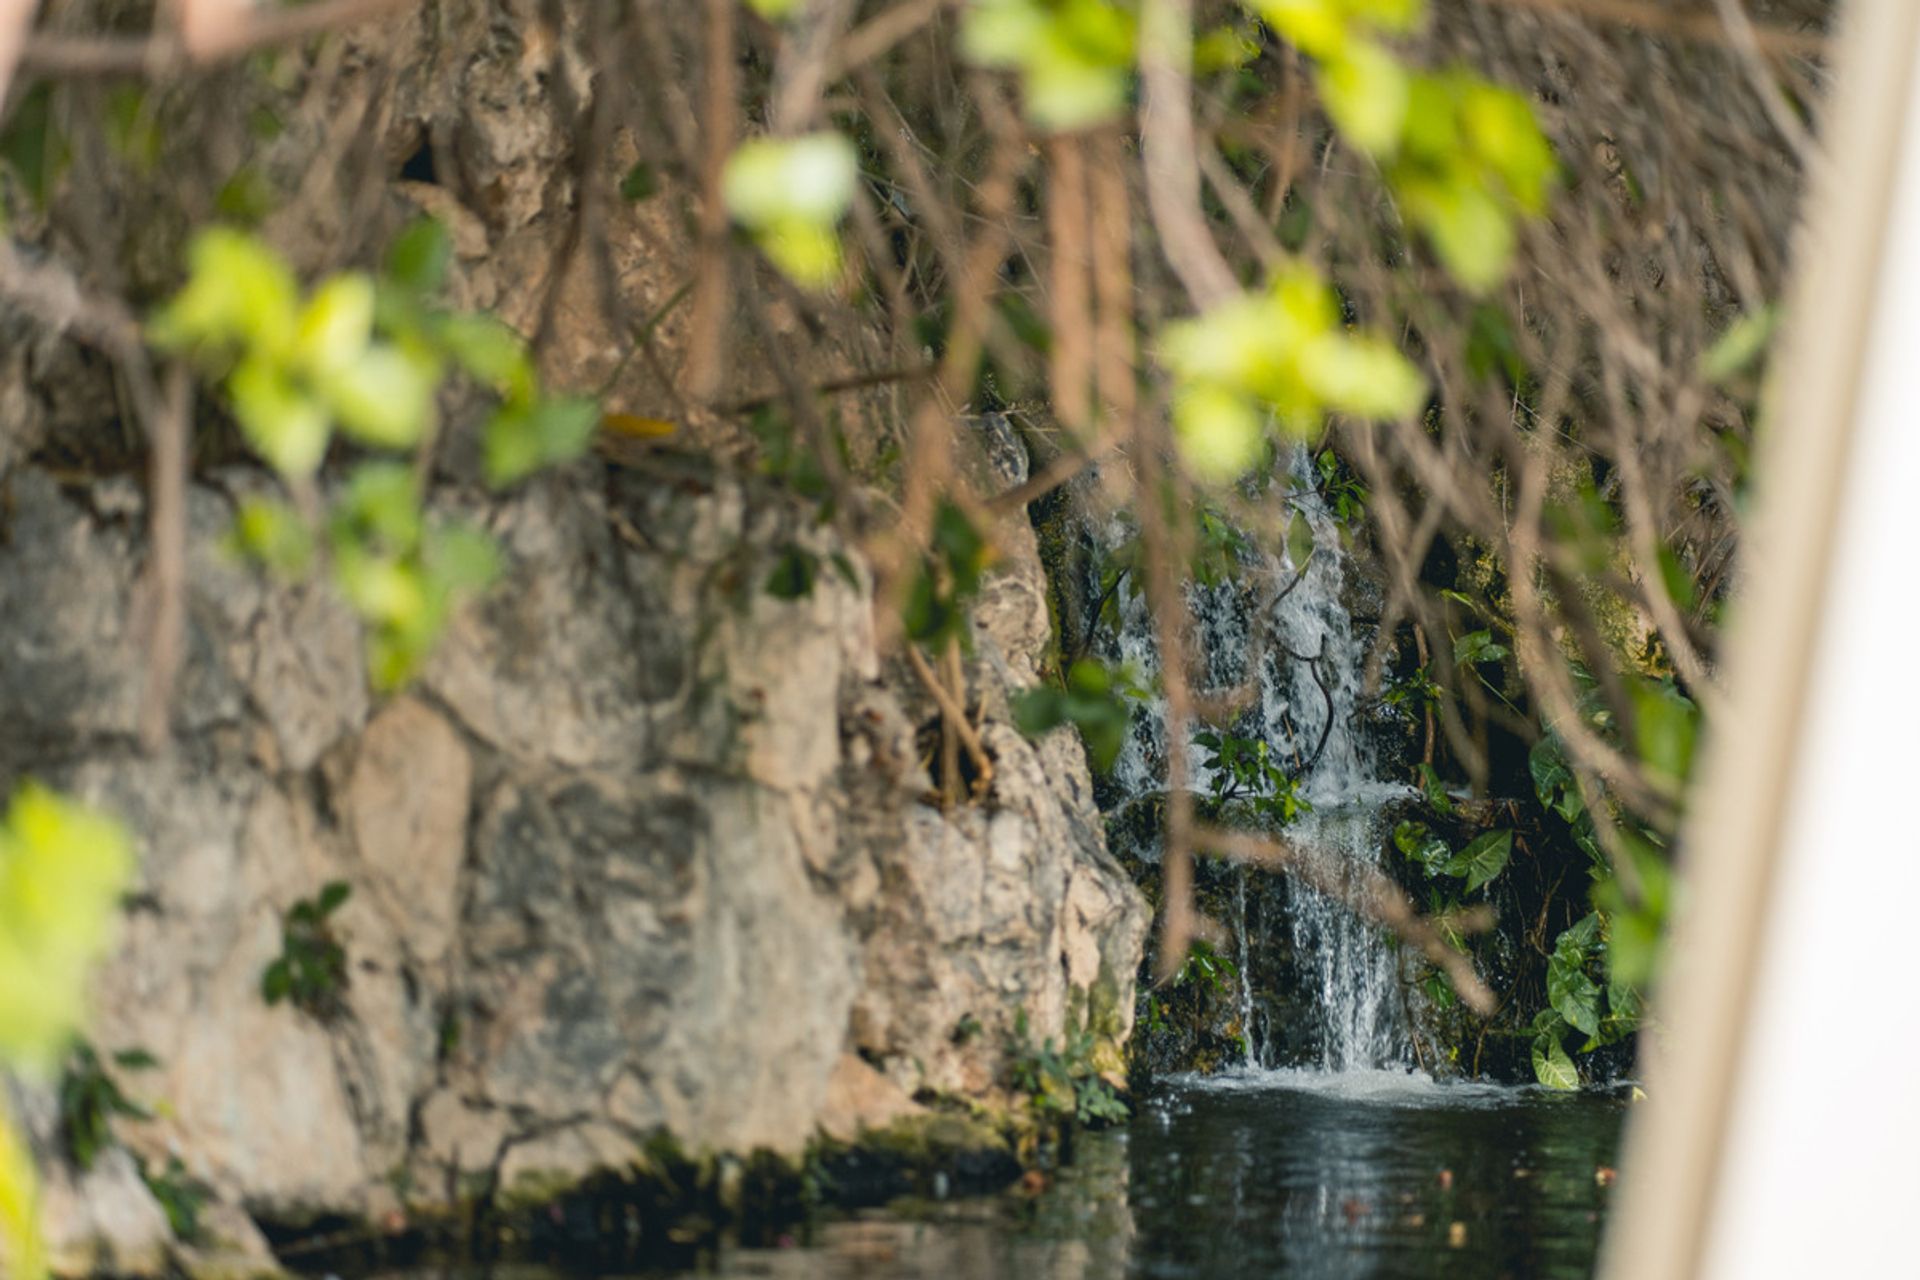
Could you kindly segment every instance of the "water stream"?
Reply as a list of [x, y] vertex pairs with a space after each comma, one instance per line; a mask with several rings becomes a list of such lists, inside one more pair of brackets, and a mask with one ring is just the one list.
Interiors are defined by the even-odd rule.
[[[1408, 787], [1381, 777], [1362, 711], [1364, 666], [1371, 637], [1357, 629], [1346, 605], [1353, 568], [1339, 524], [1313, 485], [1310, 456], [1298, 447], [1292, 465], [1293, 490], [1286, 500], [1311, 532], [1311, 553], [1303, 543], [1277, 559], [1246, 552], [1241, 579], [1192, 591], [1188, 600], [1207, 652], [1206, 677], [1216, 695], [1238, 686], [1247, 705], [1232, 729], [1240, 736], [1263, 741], [1285, 768], [1297, 775], [1310, 809], [1286, 830], [1287, 840], [1339, 884], [1380, 866], [1382, 806], [1410, 793]], [[1285, 888], [1284, 926], [1290, 960], [1286, 1009], [1275, 1008], [1254, 991], [1255, 953], [1273, 942], [1249, 922], [1246, 877], [1235, 886], [1233, 928], [1247, 1067], [1309, 1067], [1334, 1072], [1406, 1068], [1413, 1063], [1412, 1010], [1398, 955], [1377, 928], [1337, 900], [1294, 883]], [[1162, 786], [1168, 743], [1159, 711], [1151, 707], [1139, 716], [1114, 772], [1123, 795], [1144, 795]], [[1160, 661], [1145, 600], [1129, 599], [1111, 656], [1150, 676]], [[1204, 793], [1214, 783], [1207, 749], [1191, 742], [1187, 748], [1195, 789]], [[1287, 1050], [1267, 1030], [1278, 1019], [1305, 1015], [1313, 1024], [1286, 1037]]]

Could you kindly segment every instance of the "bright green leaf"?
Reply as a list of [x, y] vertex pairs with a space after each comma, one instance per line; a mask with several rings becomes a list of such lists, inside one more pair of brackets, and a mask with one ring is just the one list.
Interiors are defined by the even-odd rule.
[[389, 343], [379, 343], [366, 348], [358, 358], [319, 384], [343, 430], [368, 444], [395, 449], [416, 445], [434, 421], [434, 399], [440, 375], [437, 361], [427, 355]]
[[297, 322], [291, 359], [309, 378], [322, 379], [337, 376], [363, 356], [371, 339], [374, 315], [375, 289], [371, 279], [355, 272], [333, 277], [316, 289]]
[[1196, 477], [1207, 482], [1228, 482], [1247, 472], [1263, 456], [1265, 432], [1261, 417], [1245, 397], [1213, 384], [1203, 384], [1185, 390], [1173, 405], [1175, 438], [1183, 461]]
[[1338, 54], [1323, 62], [1318, 70], [1322, 101], [1335, 124], [1354, 145], [1373, 156], [1387, 155], [1397, 148], [1409, 106], [1410, 92], [1408, 76], [1395, 56], [1372, 41], [1349, 40]]
[[1559, 1091], [1570, 1091], [1578, 1089], [1580, 1083], [1578, 1071], [1557, 1039], [1547, 1037], [1534, 1042], [1531, 1052], [1531, 1061], [1537, 1081], [1548, 1089]]
[[1466, 288], [1477, 293], [1489, 290], [1503, 279], [1512, 260], [1517, 242], [1511, 217], [1484, 186], [1468, 179], [1448, 182], [1422, 182], [1405, 186], [1401, 198], [1411, 220], [1425, 233], [1448, 271]]
[[236, 418], [249, 445], [281, 475], [295, 479], [313, 475], [324, 456], [331, 436], [327, 411], [299, 388], [273, 364], [263, 359], [248, 359], [239, 365], [228, 380], [228, 389]]

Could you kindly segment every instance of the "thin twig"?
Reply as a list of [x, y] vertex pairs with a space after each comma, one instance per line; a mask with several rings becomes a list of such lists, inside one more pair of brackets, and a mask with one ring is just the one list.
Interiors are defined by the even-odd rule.
[[704, 7], [706, 51], [698, 221], [699, 250], [686, 364], [689, 392], [696, 401], [709, 401], [719, 389], [722, 376], [728, 283], [728, 217], [723, 198], [724, 167], [731, 147], [735, 100], [735, 41], [734, 0], [707, 0]]
[[984, 796], [990, 789], [993, 777], [993, 768], [982, 741], [956, 697], [937, 676], [916, 645], [909, 643], [903, 646], [911, 666], [940, 709], [944, 726], [948, 726], [975, 763], [976, 775], [973, 786], [976, 796]]
[[[1615, 25], [1630, 27], [1657, 36], [1670, 36], [1694, 42], [1718, 45], [1728, 44], [1727, 32], [1720, 19], [1705, 13], [1674, 13], [1664, 5], [1630, 0], [1481, 0], [1509, 7], [1596, 20]], [[1831, 43], [1824, 33], [1795, 31], [1755, 24], [1753, 31], [1755, 46], [1769, 55], [1818, 57], [1827, 54]]]

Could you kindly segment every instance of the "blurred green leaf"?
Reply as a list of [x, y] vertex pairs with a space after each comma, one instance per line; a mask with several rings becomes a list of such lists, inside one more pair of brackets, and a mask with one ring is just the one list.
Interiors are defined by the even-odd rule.
[[1387, 155], [1398, 147], [1410, 100], [1409, 78], [1396, 57], [1377, 44], [1366, 40], [1347, 40], [1339, 52], [1320, 63], [1319, 82], [1322, 100], [1330, 117], [1352, 143], [1373, 156]]
[[1779, 310], [1771, 304], [1736, 318], [1701, 357], [1700, 376], [1708, 382], [1721, 383], [1728, 381], [1760, 359], [1770, 343], [1779, 323]]
[[240, 364], [227, 381], [236, 419], [250, 447], [281, 474], [292, 479], [311, 476], [317, 469], [327, 449], [331, 430], [326, 410], [296, 386], [284, 373], [264, 359], [250, 358]]
[[341, 429], [367, 444], [396, 449], [407, 448], [420, 442], [435, 418], [435, 397], [440, 378], [439, 362], [429, 354], [390, 343], [376, 343], [364, 349], [357, 357], [320, 381], [320, 389], [339, 418]]
[[599, 410], [592, 401], [581, 399], [556, 399], [529, 405], [505, 405], [488, 423], [483, 441], [484, 463], [489, 484], [497, 488], [509, 485], [543, 467], [575, 458], [587, 449], [599, 422]]
[[392, 282], [417, 295], [425, 295], [437, 291], [443, 283], [452, 257], [452, 238], [442, 221], [430, 216], [421, 216], [410, 222], [389, 247], [386, 263], [386, 275]]

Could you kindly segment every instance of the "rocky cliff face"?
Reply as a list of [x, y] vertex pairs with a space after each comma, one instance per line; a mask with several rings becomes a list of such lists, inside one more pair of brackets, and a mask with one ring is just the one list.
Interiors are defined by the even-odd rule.
[[[6, 475], [0, 591], [0, 784], [31, 772], [121, 816], [140, 838], [143, 871], [118, 954], [101, 975], [92, 1038], [103, 1051], [144, 1047], [160, 1066], [122, 1078], [128, 1095], [166, 1104], [155, 1121], [122, 1125], [122, 1139], [151, 1166], [172, 1157], [215, 1193], [214, 1225], [243, 1256], [265, 1258], [244, 1214], [284, 1224], [340, 1215], [390, 1221], [480, 1195], [537, 1197], [626, 1162], [659, 1133], [690, 1151], [799, 1153], [821, 1131], [846, 1139], [913, 1109], [916, 1091], [992, 1102], [1015, 1013], [1049, 1036], [1093, 1002], [1126, 1034], [1146, 907], [1106, 851], [1077, 739], [1028, 742], [1005, 724], [1007, 690], [1029, 682], [1048, 631], [1032, 534], [1015, 524], [978, 617], [971, 673], [997, 775], [986, 802], [947, 813], [931, 806], [915, 726], [932, 712], [875, 654], [866, 574], [804, 507], [760, 483], [690, 465], [666, 476], [584, 469], [497, 500], [440, 498], [494, 532], [509, 556], [508, 580], [460, 619], [414, 687], [385, 701], [368, 695], [357, 626], [321, 586], [267, 583], [229, 561], [219, 543], [251, 475], [228, 472], [193, 489], [189, 658], [169, 752], [145, 756], [134, 740], [141, 662], [142, 500], [124, 480], [64, 489], [39, 469]], [[164, 1256], [165, 1222], [117, 1154], [77, 1182], [59, 1173], [49, 1203], [67, 1265], [149, 1270]], [[334, 880], [352, 890], [329, 924], [348, 961], [335, 1009], [317, 1014], [262, 999], [262, 973], [282, 952], [286, 912]], [[797, 546], [826, 564], [809, 596], [786, 601], [763, 589], [775, 563]]]

